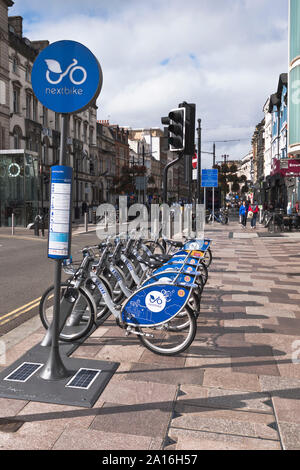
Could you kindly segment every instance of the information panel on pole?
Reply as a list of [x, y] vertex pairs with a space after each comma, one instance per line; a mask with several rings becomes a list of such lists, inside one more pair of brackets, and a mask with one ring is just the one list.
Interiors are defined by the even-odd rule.
[[201, 185], [203, 188], [207, 188], [218, 187], [218, 170], [216, 169], [202, 169], [201, 184]]
[[51, 167], [51, 190], [50, 203], [49, 224], [48, 247], [48, 257], [55, 259], [64, 259], [69, 258], [71, 246], [71, 214], [72, 190], [72, 168], [60, 165]]

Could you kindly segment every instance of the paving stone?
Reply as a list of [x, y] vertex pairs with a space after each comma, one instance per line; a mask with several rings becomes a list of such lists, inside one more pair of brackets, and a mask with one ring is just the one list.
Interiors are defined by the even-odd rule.
[[300, 399], [285, 398], [274, 396], [272, 400], [278, 422], [279, 421], [292, 423], [296, 423], [300, 424]]
[[235, 436], [230, 434], [223, 434], [198, 431], [185, 430], [170, 428], [169, 437], [177, 441], [176, 450], [282, 450], [279, 441], [252, 438], [239, 436]]
[[263, 345], [253, 345], [247, 349], [247, 347], [243, 348], [241, 356], [237, 350], [232, 355], [231, 359], [232, 369], [233, 372], [242, 372], [250, 374], [263, 375], [279, 376], [280, 374], [277, 366], [276, 361], [272, 353], [273, 349], [269, 346]]
[[[241, 301], [252, 301], [253, 299], [253, 295], [245, 294], [233, 294], [232, 296], [232, 300]], [[259, 304], [264, 304], [268, 302], [269, 300], [270, 299], [266, 296], [261, 296], [257, 295], [254, 300]]]
[[14, 417], [27, 405], [28, 401], [10, 399], [4, 398], [0, 398], [0, 417]]
[[82, 408], [62, 405], [34, 402], [30, 402], [18, 413], [17, 418], [26, 422], [40, 422], [50, 426], [62, 428], [62, 432], [67, 427], [73, 426], [75, 427], [88, 428], [98, 412], [98, 407], [95, 407], [91, 410], [87, 410]]
[[156, 365], [144, 364], [138, 363], [140, 364], [133, 364], [131, 369], [126, 376], [126, 380], [134, 380], [146, 382], [150, 382], [179, 385], [180, 384], [197, 384], [201, 385], [203, 381], [204, 371], [197, 367], [186, 364], [184, 368], [180, 367], [174, 367], [172, 368], [161, 365]]
[[300, 424], [296, 424], [292, 423], [284, 422], [279, 421], [278, 425], [281, 438], [283, 445], [284, 450], [300, 450]]
[[236, 372], [231, 372], [227, 369], [228, 370], [211, 369], [205, 370], [203, 385], [205, 386], [236, 390], [252, 391], [256, 391], [260, 390], [258, 378], [255, 374], [251, 374]]
[[245, 411], [261, 412], [273, 415], [273, 411], [272, 404], [270, 400], [270, 396], [268, 393], [235, 391], [231, 390], [209, 388], [208, 395], [207, 406], [222, 408], [226, 408], [238, 410]]
[[128, 362], [137, 362], [141, 357], [144, 352], [144, 348], [142, 346], [132, 345], [104, 345], [96, 355], [94, 359], [98, 359], [119, 362], [123, 361]]
[[281, 317], [295, 318], [295, 313], [288, 308], [287, 307], [281, 308], [283, 307], [274, 307], [270, 305], [272, 304], [268, 304], [268, 306], [259, 306], [261, 307], [253, 306], [248, 306], [246, 307], [246, 311], [247, 315], [258, 315], [258, 314], [262, 315], [262, 318], [282, 316]]
[[227, 434], [241, 435], [251, 437], [279, 440], [278, 432], [271, 427], [275, 419], [274, 416], [260, 413], [255, 413], [225, 409], [217, 409], [185, 405], [179, 402], [175, 408], [175, 416], [172, 420], [170, 426], [172, 427], [202, 431], [215, 432]]
[[283, 377], [260, 376], [259, 379], [260, 387], [261, 391], [265, 391], [269, 393], [273, 396], [277, 396], [282, 398], [291, 399], [300, 399], [300, 379], [295, 378]]
[[162, 407], [167, 408], [171, 407], [176, 393], [177, 387], [176, 385], [137, 381], [128, 381], [122, 381], [121, 387], [116, 387], [114, 383], [110, 381], [101, 396], [101, 399], [106, 402], [130, 405], [140, 404], [145, 405], [149, 404], [149, 409], [161, 409]]
[[[5, 450], [51, 450], [54, 445], [60, 436], [63, 430], [60, 426], [57, 427], [52, 424], [37, 422], [32, 422], [26, 423], [15, 433], [0, 433], [0, 449]], [[82, 436], [85, 431], [81, 430]]]
[[188, 349], [183, 353], [180, 354], [176, 356], [163, 356], [153, 353], [149, 350], [148, 349], [144, 349], [144, 351], [139, 361], [139, 362], [143, 363], [158, 364], [163, 364], [170, 367], [174, 366], [183, 367], [185, 363], [186, 358], [185, 353], [190, 350]]
[[85, 340], [83, 345], [79, 346], [72, 355], [72, 357], [93, 358], [97, 355], [97, 354], [104, 346], [104, 342], [100, 340], [100, 339], [96, 337], [97, 338], [89, 338]]
[[109, 328], [107, 327], [98, 327], [90, 336], [89, 338], [102, 338], [109, 330]]
[[133, 406], [119, 405], [119, 411], [112, 414], [108, 411], [111, 409], [116, 409], [116, 404], [105, 403], [91, 425], [90, 429], [95, 429], [99, 431], [114, 433], [116, 429], [120, 433], [126, 434], [130, 429], [130, 435], [136, 435], [158, 437], [164, 438], [171, 418], [172, 409], [148, 409], [146, 404], [144, 409], [139, 404], [136, 411]]
[[67, 450], [71, 449], [82, 450], [146, 450], [153, 449], [153, 444], [158, 442], [158, 440], [151, 437], [139, 436], [135, 436], [128, 433], [124, 434], [120, 433], [113, 433], [100, 431], [93, 429], [85, 430], [78, 428], [65, 431], [57, 440], [53, 446], [53, 450]]

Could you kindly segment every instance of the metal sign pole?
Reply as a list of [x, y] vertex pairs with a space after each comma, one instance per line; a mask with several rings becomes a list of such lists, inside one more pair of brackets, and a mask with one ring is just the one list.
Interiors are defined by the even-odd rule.
[[212, 189], [212, 211], [213, 219], [212, 219], [214, 223], [214, 186]]
[[[60, 306], [61, 272], [62, 261], [61, 259], [55, 259], [54, 290], [54, 302], [53, 321], [51, 327], [48, 331], [51, 336], [51, 348], [48, 360], [44, 367], [42, 369], [40, 375], [41, 378], [47, 380], [58, 380], [70, 376], [63, 363], [59, 351], [59, 338], [60, 328], [59, 324]], [[63, 165], [65, 160], [66, 150], [66, 143], [68, 120], [68, 114], [62, 114], [60, 148], [59, 165]]]

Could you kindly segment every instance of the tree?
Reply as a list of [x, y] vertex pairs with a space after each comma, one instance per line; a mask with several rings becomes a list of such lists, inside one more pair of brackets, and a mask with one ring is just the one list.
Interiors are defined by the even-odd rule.
[[219, 186], [223, 195], [223, 202], [226, 198], [226, 195], [229, 191], [229, 183], [233, 183], [231, 188], [233, 192], [240, 192], [240, 183], [245, 182], [245, 175], [239, 176], [237, 174], [238, 168], [236, 164], [231, 164], [223, 163], [220, 165], [216, 165], [213, 167], [219, 170]]
[[135, 193], [136, 189], [135, 184], [135, 178], [138, 176], [142, 176], [146, 174], [146, 167], [142, 165], [135, 165], [130, 167], [128, 166], [123, 166], [121, 169], [121, 176], [113, 178], [113, 183], [115, 187], [115, 194], [124, 194]]

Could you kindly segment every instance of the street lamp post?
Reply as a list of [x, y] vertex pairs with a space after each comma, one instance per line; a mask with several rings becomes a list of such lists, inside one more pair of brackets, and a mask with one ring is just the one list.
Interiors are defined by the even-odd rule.
[[201, 204], [201, 119], [198, 119], [198, 130], [197, 128], [198, 136], [198, 150], [197, 155], [198, 153], [197, 172], [197, 200], [198, 204]]

